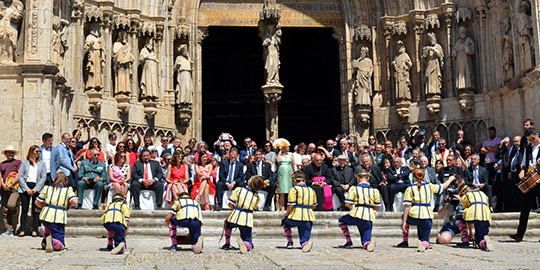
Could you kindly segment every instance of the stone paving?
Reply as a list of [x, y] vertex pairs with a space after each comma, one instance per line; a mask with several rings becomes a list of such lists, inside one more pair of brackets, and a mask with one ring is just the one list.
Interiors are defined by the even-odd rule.
[[[298, 248], [288, 250], [284, 248], [285, 239], [255, 239], [255, 251], [244, 256], [237, 251], [222, 251], [217, 248], [219, 238], [211, 237], [206, 238], [204, 253], [195, 256], [185, 245], [182, 250], [174, 252], [165, 249], [171, 244], [167, 238], [151, 238], [128, 237], [128, 251], [122, 255], [112, 255], [99, 249], [106, 246], [106, 239], [90, 238], [66, 238], [67, 250], [48, 254], [38, 248], [41, 239], [28, 237], [0, 237], [1, 269], [45, 269], [49, 270], [78, 269], [212, 269], [226, 270], [231, 269], [401, 269], [465, 269], [540, 269], [540, 244], [537, 239], [527, 239], [528, 241], [517, 243], [497, 238], [495, 242], [496, 252], [483, 252], [478, 249], [461, 249], [443, 245], [435, 245], [424, 253], [419, 253], [413, 248], [403, 249], [391, 247], [401, 239], [379, 238], [375, 252], [369, 253], [359, 248], [349, 249], [337, 248], [344, 243], [343, 239], [316, 239], [312, 253], [304, 253]], [[231, 242], [236, 243], [234, 236]], [[411, 239], [411, 245], [415, 242]]]

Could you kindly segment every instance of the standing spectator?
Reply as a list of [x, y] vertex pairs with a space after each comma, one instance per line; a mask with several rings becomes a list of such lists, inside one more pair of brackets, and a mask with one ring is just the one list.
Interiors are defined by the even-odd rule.
[[43, 143], [40, 147], [40, 152], [41, 150], [40, 160], [43, 161], [46, 166], [47, 175], [46, 176], [46, 180], [45, 184], [48, 185], [52, 185], [51, 168], [56, 168], [55, 160], [52, 159], [52, 152], [54, 148], [53, 146], [52, 148], [53, 140], [53, 135], [49, 133], [44, 133], [42, 136], [42, 143]]
[[150, 160], [150, 155], [149, 150], [145, 149], [141, 152], [141, 156], [140, 160], [136, 161], [133, 166], [131, 185], [131, 190], [133, 194], [134, 206], [133, 210], [140, 210], [140, 202], [139, 198], [140, 194], [140, 190], [154, 190], [156, 197], [156, 201], [158, 208], [161, 208], [163, 201], [163, 185], [161, 181], [163, 177], [163, 172], [160, 166], [159, 162]]
[[431, 143], [429, 143], [429, 152], [424, 154], [428, 155], [429, 159], [431, 159], [435, 153], [439, 148], [439, 140], [441, 140], [439, 131], [434, 131], [430, 140], [431, 140]]
[[330, 155], [334, 156], [338, 156], [339, 154], [339, 150], [335, 148], [335, 144], [334, 140], [330, 139], [328, 139], [326, 143], [326, 149]]
[[153, 142], [151, 136], [147, 135], [145, 135], [143, 141], [144, 142], [144, 146], [138, 149], [138, 151], [140, 154], [142, 150], [147, 149], [151, 146], [153, 146]]
[[128, 189], [129, 185], [128, 184], [131, 179], [131, 168], [126, 160], [126, 152], [117, 152], [113, 159], [113, 163], [109, 166], [108, 173], [109, 179], [108, 177], [110, 183], [109, 190], [113, 192], [113, 194], [121, 194], [126, 196]]
[[194, 153], [195, 159], [195, 163], [198, 163], [199, 157], [203, 155], [207, 155], [207, 156], [210, 160], [212, 157], [212, 156], [208, 151], [208, 146], [205, 141], [200, 141], [197, 145], [195, 155]]
[[474, 189], [483, 191], [489, 198], [489, 202], [491, 203], [492, 193], [492, 187], [489, 183], [488, 179], [489, 175], [487, 169], [481, 166], [480, 165], [480, 158], [477, 154], [473, 154], [471, 158], [471, 166], [467, 169], [466, 174], [466, 182], [468, 186]]
[[166, 189], [165, 201], [172, 205], [178, 198], [178, 194], [184, 192], [188, 192], [188, 188], [187, 183], [189, 180], [189, 170], [183, 162], [184, 156], [179, 150], [173, 156], [167, 170], [166, 176], [166, 180], [165, 191]]
[[289, 148], [287, 146], [283, 146], [279, 148], [279, 152], [276, 158], [276, 161], [278, 165], [277, 174], [277, 188], [279, 196], [279, 211], [285, 211], [286, 197], [290, 190], [293, 186], [292, 181], [292, 174], [298, 169], [294, 161], [294, 155], [289, 152]]
[[91, 158], [83, 160], [81, 164], [80, 169], [78, 172], [78, 178], [80, 179], [77, 185], [79, 204], [77, 208], [81, 209], [82, 205], [84, 192], [85, 189], [93, 188], [95, 191], [93, 205], [93, 209], [95, 210], [99, 209], [99, 205], [101, 201], [101, 197], [104, 187], [104, 183], [107, 179], [107, 174], [108, 172], [105, 163], [99, 160], [100, 154], [98, 150], [94, 148], [95, 149], [90, 150], [91, 154]]
[[[90, 139], [90, 143], [88, 148], [85, 152], [84, 159], [91, 159], [91, 151], [92, 149], [96, 149], [99, 155], [99, 161], [106, 163], [107, 161], [104, 154], [101, 150], [101, 146], [102, 146], [101, 142], [95, 137], [93, 137]], [[76, 162], [78, 162], [80, 158], [78, 158], [77, 157]]]
[[46, 163], [40, 160], [41, 150], [37, 145], [32, 145], [29, 149], [26, 159], [22, 164], [18, 172], [18, 177], [19, 185], [18, 192], [20, 193], [21, 201], [21, 208], [19, 229], [17, 233], [20, 237], [25, 236], [25, 232], [27, 223], [27, 219], [30, 202], [32, 200], [32, 210], [31, 214], [32, 218], [32, 236], [35, 237], [39, 236], [38, 226], [39, 228], [39, 213], [36, 212], [35, 202], [45, 184], [47, 172]]
[[56, 172], [59, 170], [63, 172], [68, 177], [69, 181], [69, 186], [75, 189], [76, 188], [75, 173], [77, 173], [78, 168], [75, 162], [75, 156], [68, 146], [71, 140], [69, 133], [63, 133], [61, 137], [63, 142], [56, 146], [56, 151], [53, 151], [53, 153], [57, 153], [54, 158], [56, 158], [56, 163], [57, 168], [51, 168], [51, 177], [56, 178]]
[[244, 142], [245, 150], [241, 150], [240, 153], [240, 162], [243, 162], [241, 163], [246, 164], [246, 160], [248, 156], [253, 155], [255, 150], [256, 150], [252, 145], [252, 141], [250, 137], [246, 137], [244, 140]]
[[109, 141], [106, 145], [105, 151], [106, 159], [108, 163], [109, 164], [113, 163], [114, 157], [116, 153], [117, 137], [117, 135], [113, 132], [111, 132], [108, 137]]
[[230, 158], [227, 160], [223, 160], [220, 167], [220, 171], [219, 180], [217, 184], [216, 190], [217, 201], [216, 210], [218, 211], [222, 210], [223, 196], [224, 191], [232, 191], [235, 187], [244, 187], [243, 165], [238, 160], [238, 151], [235, 147], [229, 151]]
[[137, 161], [140, 154], [137, 151], [137, 147], [133, 139], [128, 139], [126, 142], [127, 158], [128, 156], [127, 160], [128, 160], [131, 167], [133, 167], [135, 162]]
[[188, 144], [187, 147], [188, 145], [191, 149], [195, 148], [197, 141], [195, 138], [191, 138], [188, 140]]
[[355, 179], [353, 169], [348, 165], [348, 158], [344, 155], [340, 155], [337, 157], [339, 165], [331, 169], [332, 179], [333, 179], [332, 186], [332, 190], [333, 194], [336, 194], [342, 206], [337, 211], [345, 211], [348, 209], [345, 205], [345, 198], [344, 194], [348, 191], [351, 186], [355, 186]]
[[408, 145], [410, 145], [410, 147], [414, 149], [419, 148], [420, 151], [427, 155], [430, 150], [430, 146], [425, 142], [425, 130], [422, 130], [416, 129], [413, 134], [409, 139], [409, 141]]
[[259, 149], [254, 152], [254, 162], [248, 163], [247, 170], [245, 176], [245, 183], [252, 177], [257, 175], [262, 176], [265, 181], [264, 188], [260, 189], [268, 193], [264, 204], [263, 211], [270, 211], [271, 207], [271, 203], [277, 188], [276, 179], [276, 175], [271, 169], [271, 165], [263, 160], [264, 155], [262, 150]]
[[446, 140], [442, 138], [441, 137], [438, 141], [438, 147], [436, 151], [432, 153], [431, 163], [432, 167], [435, 167], [435, 163], [437, 160], [441, 160], [444, 168], [447, 164], [446, 160], [451, 150], [446, 149]]
[[413, 149], [408, 145], [408, 141], [405, 136], [403, 136], [399, 139], [400, 147], [399, 152], [399, 156], [406, 161], [408, 161], [412, 156]]
[[316, 145], [313, 143], [309, 143], [307, 146], [306, 150], [306, 154], [310, 157], [315, 153], [316, 153]]
[[393, 160], [393, 167], [389, 168], [387, 175], [388, 182], [389, 196], [389, 206], [393, 207], [394, 201], [394, 197], [397, 193], [404, 192], [411, 184], [409, 178], [410, 171], [408, 167], [403, 165], [400, 157], [395, 157]]
[[133, 143], [132, 148], [133, 150], [130, 151], [139, 152], [137, 151], [140, 145], [143, 140], [142, 136], [137, 128], [134, 129], [137, 138], [137, 142], [135, 142], [132, 135], [132, 131], [133, 129], [130, 127], [128, 127], [128, 130], [126, 134], [125, 132], [123, 139], [121, 140], [127, 143], [130, 139]]
[[[499, 186], [494, 183], [495, 176], [496, 172], [495, 167], [498, 161], [496, 157], [501, 140], [500, 138], [496, 136], [496, 130], [493, 126], [488, 128], [488, 133], [489, 139], [487, 139], [482, 143], [481, 153], [485, 155], [485, 161], [484, 166], [488, 172], [488, 183], [495, 189], [495, 193], [498, 193]], [[491, 200], [491, 194], [487, 194], [490, 195]]]
[[514, 212], [520, 210], [520, 207], [523, 203], [523, 194], [517, 186], [520, 180], [519, 176], [520, 166], [521, 136], [515, 136], [512, 143], [511, 147], [506, 152], [500, 153], [504, 155], [502, 158], [503, 160], [503, 177], [506, 177], [505, 186], [507, 190], [503, 193], [507, 194], [506, 196], [507, 206], [504, 210]]
[[471, 162], [471, 158], [474, 152], [473, 149], [472, 145], [466, 145], [463, 149], [464, 155], [463, 157], [467, 165], [467, 167], [470, 166]]
[[434, 168], [430, 167], [429, 166], [428, 158], [425, 155], [420, 157], [420, 167], [425, 170], [424, 171], [424, 177], [423, 181], [427, 183], [438, 184], [440, 184], [439, 180], [438, 180], [436, 172]]
[[376, 139], [374, 135], [370, 135], [368, 139], [368, 144], [371, 146], [375, 146], [377, 143]]
[[160, 145], [156, 147], [158, 154], [159, 157], [163, 157], [163, 151], [167, 150], [169, 147], [169, 137], [165, 135], [162, 135], [161, 138], [161, 145]]
[[[460, 152], [460, 153], [463, 157], [464, 154], [463, 149], [466, 145], [472, 144], [470, 142], [466, 141], [463, 130], [458, 130], [457, 134], [458, 136], [458, 137], [451, 147], [453, 148], [455, 152]], [[456, 154], [458, 153], [454, 153]]]
[[378, 166], [381, 162], [383, 158], [384, 154], [383, 152], [384, 150], [384, 146], [381, 144], [377, 144], [375, 147], [375, 153], [373, 154], [374, 158], [375, 164], [376, 165]]
[[[14, 218], [16, 215], [16, 208], [19, 197], [19, 193], [14, 188], [18, 183], [17, 174], [22, 163], [20, 160], [15, 159], [15, 155], [19, 152], [11, 145], [2, 151], [6, 158], [0, 165], [0, 177], [1, 175], [0, 184], [3, 186], [0, 190], [1, 202], [1, 206], [4, 225], [6, 231], [1, 235], [6, 236], [13, 236], [15, 227]], [[9, 183], [5, 183], [8, 178], [13, 181]]]
[[[85, 145], [89, 142], [90, 134], [90, 128], [88, 125], [84, 124], [79, 124], [78, 128], [72, 132], [72, 138], [76, 140], [76, 147], [74, 151], [75, 153], [79, 151], [84, 148], [84, 144]], [[82, 130], [83, 128], [86, 129], [87, 133], [87, 140], [81, 140], [82, 134]]]
[[339, 143], [340, 147], [341, 148], [337, 151], [334, 151], [334, 153], [339, 153], [339, 155], [343, 155], [348, 158], [348, 159], [350, 166], [354, 168], [357, 164], [354, 157], [354, 153], [348, 150], [349, 144], [347, 140], [345, 139], [341, 139]]
[[306, 149], [307, 147], [305, 143], [304, 142], [300, 142], [302, 143], [299, 143], [296, 150], [293, 154], [294, 159], [292, 160], [294, 161], [296, 166], [298, 167], [302, 165], [301, 162], [303, 158], [306, 158], [311, 159], [311, 157], [307, 154]]
[[355, 167], [355, 176], [359, 171], [361, 169], [366, 169], [369, 173], [369, 179], [370, 177], [369, 183], [371, 187], [377, 188], [382, 196], [385, 205], [385, 209], [391, 209], [389, 203], [389, 198], [388, 183], [382, 173], [380, 167], [373, 165], [373, 160], [372, 156], [368, 154], [361, 155], [361, 164]]
[[[177, 149], [181, 149], [181, 139], [178, 137], [176, 137], [172, 139], [172, 147], [169, 148], [163, 151], [162, 154], [168, 153], [172, 155], [176, 152]], [[185, 153], [184, 152], [184, 156], [186, 156], [189, 154]], [[184, 150], [186, 150], [185, 148]]]
[[265, 161], [270, 163], [272, 167], [272, 171], [276, 172], [276, 158], [277, 156], [275, 151], [273, 151], [273, 147], [272, 142], [268, 141], [265, 141], [263, 145], [264, 155], [264, 159]]
[[317, 207], [314, 209], [319, 211], [328, 210], [324, 208], [325, 198], [324, 187], [327, 185], [331, 185], [333, 182], [332, 176], [328, 167], [326, 164], [323, 164], [323, 157], [319, 154], [315, 154], [311, 164], [304, 168], [304, 172], [306, 177], [306, 185], [311, 186], [317, 195]]

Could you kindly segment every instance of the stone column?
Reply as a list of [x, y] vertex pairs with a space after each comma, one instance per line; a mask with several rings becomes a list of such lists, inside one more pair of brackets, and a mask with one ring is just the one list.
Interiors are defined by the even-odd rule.
[[424, 32], [424, 15], [420, 13], [413, 13], [414, 28], [413, 26], [414, 34], [414, 40], [415, 50], [413, 59], [414, 62], [412, 72], [416, 78], [417, 83], [417, 87], [411, 87], [411, 90], [416, 88], [416, 98], [411, 94], [412, 98], [419, 102], [425, 99], [424, 92], [424, 84], [422, 71], [423, 69], [423, 64], [420, 58], [421, 44], [422, 40], [422, 36]]
[[265, 110], [266, 132], [266, 140], [274, 140], [278, 138], [278, 121], [279, 117], [278, 112], [278, 104], [281, 98], [283, 86], [277, 85], [266, 85], [262, 87], [263, 95], [264, 93], [265, 105]]
[[198, 27], [195, 31], [197, 34], [197, 38], [193, 40], [191, 44], [196, 44], [196, 53], [194, 59], [194, 70], [193, 79], [194, 85], [193, 108], [193, 120], [191, 125], [192, 127], [192, 136], [195, 138], [202, 138], [202, 43], [204, 39], [208, 36], [208, 27]]
[[128, 28], [129, 42], [132, 49], [132, 55], [134, 56], [134, 60], [132, 64], [132, 72], [131, 93], [131, 104], [137, 104], [139, 101], [139, 80], [138, 76], [139, 60], [139, 46], [138, 41], [140, 26], [140, 22], [138, 18], [139, 17], [135, 17], [130, 20], [130, 27]]
[[451, 97], [458, 96], [454, 86], [453, 74], [453, 65], [452, 50], [454, 47], [454, 43], [452, 37], [452, 26], [453, 12], [454, 12], [452, 3], [446, 3], [441, 6], [443, 10], [445, 35], [445, 41], [446, 45], [445, 56], [444, 84], [444, 89], [446, 89], [446, 97]]
[[491, 34], [484, 30], [487, 29], [486, 19], [487, 21], [487, 7], [482, 4], [476, 7], [477, 14], [480, 22], [479, 32], [480, 34], [477, 43], [479, 44], [478, 49], [480, 55], [480, 59], [479, 63], [482, 76], [481, 84], [478, 88], [484, 93], [486, 93], [488, 89], [487, 88], [487, 77], [488, 79], [487, 72], [486, 63], [492, 63], [491, 59], [488, 59], [487, 54], [487, 50], [485, 47], [487, 40], [486, 35]]

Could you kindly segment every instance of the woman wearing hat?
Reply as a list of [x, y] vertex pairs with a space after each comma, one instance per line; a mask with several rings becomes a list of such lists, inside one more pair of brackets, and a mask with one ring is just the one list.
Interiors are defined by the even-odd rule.
[[[15, 188], [18, 184], [17, 174], [22, 163], [20, 160], [16, 160], [15, 156], [18, 152], [12, 144], [2, 151], [7, 159], [0, 163], [0, 183], [2, 187], [0, 189], [2, 213], [4, 224], [6, 231], [1, 235], [10, 236], [14, 235], [13, 230], [14, 232], [13, 215], [19, 198], [19, 194]], [[14, 180], [10, 182], [11, 178]]]

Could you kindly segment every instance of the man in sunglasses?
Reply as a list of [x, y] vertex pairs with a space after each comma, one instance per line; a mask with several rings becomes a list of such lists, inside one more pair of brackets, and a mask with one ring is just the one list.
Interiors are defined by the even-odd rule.
[[89, 189], [91, 188], [95, 190], [93, 204], [93, 209], [95, 210], [99, 209], [99, 204], [101, 201], [101, 195], [103, 191], [104, 183], [107, 179], [107, 171], [106, 164], [99, 160], [99, 151], [95, 148], [91, 150], [91, 158], [83, 160], [81, 164], [80, 168], [78, 172], [78, 178], [80, 179], [77, 184], [77, 187], [79, 203], [77, 208], [80, 209], [82, 206], [84, 191], [85, 189]]
[[240, 162], [242, 162], [242, 164], [245, 164], [248, 156], [253, 155], [254, 155], [255, 150], [252, 146], [252, 141], [250, 137], [246, 137], [244, 140], [245, 150], [241, 150], [240, 153]]

